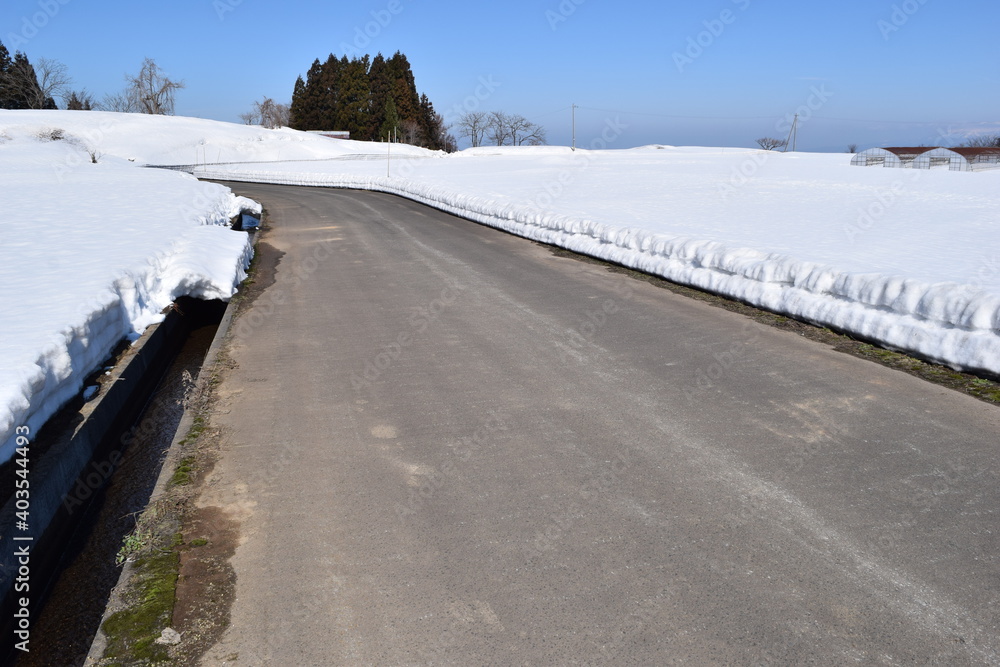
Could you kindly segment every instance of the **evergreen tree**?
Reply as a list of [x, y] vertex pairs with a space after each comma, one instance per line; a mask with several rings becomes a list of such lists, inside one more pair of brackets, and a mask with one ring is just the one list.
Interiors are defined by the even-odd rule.
[[317, 58], [308, 72], [304, 93], [305, 107], [308, 111], [308, 116], [304, 117], [302, 122], [304, 126], [299, 129], [323, 129], [320, 117], [322, 100], [323, 80], [323, 66]]
[[331, 53], [326, 62], [321, 66], [319, 76], [319, 83], [316, 93], [318, 106], [316, 120], [316, 127], [310, 129], [334, 130], [340, 129], [337, 125], [337, 113], [341, 98], [342, 78], [343, 69], [347, 62], [346, 56], [338, 59]]
[[12, 95], [11, 86], [9, 79], [9, 74], [12, 62], [9, 52], [4, 45], [0, 41], [0, 108], [11, 108], [11, 99]]
[[400, 120], [393, 100], [390, 96], [385, 104], [383, 115], [384, 119], [380, 128], [377, 139], [393, 140], [399, 134]]
[[[296, 89], [291, 102], [292, 128], [300, 130], [314, 130], [331, 129], [324, 126], [322, 115], [325, 93], [324, 68], [319, 59], [315, 59], [307, 73], [307, 78], [301, 87], [296, 82]], [[301, 81], [301, 76], [297, 79]]]
[[308, 107], [306, 103], [305, 96], [306, 85], [300, 74], [296, 79], [291, 100], [290, 111], [290, 119], [289, 126], [294, 129], [303, 129], [300, 122], [300, 118], [305, 118], [308, 114]]
[[420, 112], [419, 107], [419, 98], [416, 88], [414, 76], [407, 58], [398, 50], [387, 62], [389, 76], [392, 95], [401, 121], [414, 121], [419, 123]]
[[343, 56], [338, 103], [336, 107], [335, 129], [350, 131], [352, 138], [360, 140], [371, 140], [372, 134], [369, 124], [369, 108], [371, 92], [368, 78], [369, 56], [349, 61]]
[[[369, 81], [370, 93], [369, 116], [372, 139], [379, 139], [385, 137], [384, 129], [386, 125], [388, 105], [392, 99], [388, 68], [385, 59], [379, 52], [372, 61], [369, 70]], [[398, 115], [391, 125], [398, 126]], [[395, 104], [393, 100], [393, 113], [396, 113]]]
[[325, 68], [317, 58], [310, 69], [306, 85], [306, 97], [310, 111], [308, 125], [305, 129], [330, 129], [324, 127], [323, 110], [326, 94]]
[[331, 53], [325, 62], [313, 61], [304, 81], [300, 75], [295, 82], [291, 105], [291, 126], [300, 130], [338, 130], [350, 132], [352, 138], [360, 140], [377, 140], [387, 137], [395, 128], [403, 139], [437, 149], [453, 148], [454, 140], [446, 132], [441, 115], [436, 112], [427, 96], [418, 94], [413, 73], [405, 55], [398, 51], [388, 60], [379, 53], [373, 59], [368, 56], [350, 59], [345, 55], [338, 58]]
[[435, 111], [429, 99], [426, 94], [422, 94], [419, 101], [420, 107], [420, 114], [417, 120], [421, 131], [422, 140], [421, 145], [432, 150], [439, 150], [443, 148], [441, 139], [444, 133], [443, 122]]
[[38, 86], [37, 79], [34, 69], [25, 55], [21, 52], [16, 52], [14, 57], [6, 73], [7, 95], [9, 104], [5, 108], [14, 109], [28, 109], [32, 107], [29, 101], [37, 92]]

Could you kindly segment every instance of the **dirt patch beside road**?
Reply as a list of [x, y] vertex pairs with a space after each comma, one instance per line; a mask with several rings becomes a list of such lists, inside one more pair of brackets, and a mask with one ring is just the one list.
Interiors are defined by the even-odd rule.
[[[195, 416], [192, 428], [176, 446], [175, 463], [166, 491], [148, 506], [139, 521], [135, 536], [143, 538], [131, 557], [133, 573], [108, 610], [112, 612], [102, 627], [109, 643], [97, 665], [138, 664], [167, 660], [174, 664], [195, 664], [228, 627], [230, 610], [235, 594], [236, 577], [230, 562], [239, 542], [241, 513], [226, 505], [217, 505], [210, 486], [218, 455], [221, 431], [212, 424], [212, 416], [217, 407], [216, 387], [235, 365], [223, 347], [211, 367], [203, 368], [199, 394], [189, 405]], [[274, 283], [275, 272], [283, 254], [267, 242], [263, 226], [255, 245], [255, 254], [248, 276], [235, 299], [234, 327], [255, 299]], [[180, 643], [171, 647], [154, 643], [168, 619], [171, 627], [182, 635]], [[150, 614], [146, 602], [154, 589], [168, 607]], [[227, 339], [234, 334], [231, 326]], [[169, 601], [174, 601], [169, 615]]]
[[[181, 664], [194, 664], [219, 638], [229, 625], [230, 611], [235, 595], [236, 577], [230, 562], [240, 541], [241, 510], [221, 501], [212, 488], [213, 474], [217, 458], [221, 432], [212, 426], [211, 419], [217, 399], [213, 392], [228, 371], [236, 366], [224, 350], [216, 363], [211, 381], [206, 385], [206, 401], [203, 415], [208, 428], [198, 438], [196, 449], [189, 463], [193, 473], [188, 496], [182, 510], [182, 531], [184, 543], [180, 556], [180, 566], [172, 626], [182, 635], [182, 642], [171, 651], [171, 657]], [[266, 230], [262, 230], [256, 246], [255, 258], [249, 276], [237, 298], [237, 310], [229, 336], [237, 329], [240, 317], [263, 292], [274, 283], [276, 270], [283, 254], [266, 241]]]

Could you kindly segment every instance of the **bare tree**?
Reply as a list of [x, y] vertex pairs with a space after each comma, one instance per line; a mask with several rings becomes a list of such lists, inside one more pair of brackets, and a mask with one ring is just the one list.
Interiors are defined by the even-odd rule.
[[545, 131], [543, 127], [531, 122], [519, 115], [509, 116], [509, 134], [513, 145], [520, 146], [525, 144], [535, 146], [545, 144]]
[[460, 136], [469, 139], [472, 147], [477, 147], [481, 146], [488, 128], [488, 113], [480, 111], [470, 111], [460, 117], [456, 125]]
[[454, 136], [450, 133], [446, 133], [442, 138], [442, 150], [448, 153], [453, 153], [458, 151], [458, 145], [456, 140]]
[[33, 109], [43, 109], [56, 97], [63, 97], [72, 80], [68, 74], [67, 65], [55, 60], [46, 58], [39, 58], [34, 65], [37, 84], [34, 88], [35, 98], [29, 100]]
[[291, 121], [291, 105], [289, 104], [282, 103], [277, 105], [276, 106], [276, 114], [275, 118], [278, 120], [277, 125], [279, 127], [290, 127]]
[[545, 143], [545, 129], [535, 124], [518, 114], [510, 114], [500, 111], [489, 112], [486, 121], [486, 131], [491, 142], [498, 146], [540, 145]]
[[507, 115], [507, 134], [512, 145], [521, 145], [525, 136], [533, 126], [527, 119], [520, 115]]
[[851, 154], [853, 154], [857, 153], [858, 145], [859, 144], [853, 143], [847, 145], [847, 152]]
[[97, 109], [108, 111], [126, 113], [136, 113], [140, 111], [134, 98], [130, 95], [130, 91], [126, 90], [118, 92], [106, 94], [100, 103], [95, 105]]
[[265, 96], [261, 102], [255, 102], [255, 111], [260, 118], [261, 125], [267, 128], [272, 129], [289, 125], [290, 105], [277, 103], [272, 99]]
[[273, 129], [290, 125], [290, 105], [277, 103], [271, 98], [265, 96], [261, 101], [255, 101], [252, 110], [240, 115], [241, 120], [248, 125], [260, 125], [269, 129]]
[[771, 137], [763, 137], [757, 139], [756, 142], [763, 150], [773, 150], [787, 146], [787, 141]]
[[456, 152], [458, 149], [457, 142], [453, 134], [450, 132], [451, 126], [445, 124], [444, 117], [439, 113], [435, 113], [436, 125], [438, 129], [438, 142], [442, 150], [449, 153]]
[[508, 140], [508, 119], [507, 114], [501, 111], [493, 111], [488, 113], [487, 122], [487, 131], [490, 141], [497, 146], [502, 146], [507, 144]]
[[157, 115], [173, 115], [175, 106], [175, 94], [177, 90], [184, 88], [183, 82], [176, 82], [166, 77], [152, 58], [145, 58], [138, 74], [134, 75], [126, 75], [127, 87], [127, 94], [132, 100], [136, 109], [142, 113]]
[[1000, 147], [1000, 135], [981, 135], [968, 139], [957, 146], [960, 147], [991, 148], [996, 147]]
[[399, 133], [400, 131], [400, 142], [413, 145], [419, 145], [421, 137], [421, 133], [419, 125], [415, 120], [405, 120], [400, 123]]

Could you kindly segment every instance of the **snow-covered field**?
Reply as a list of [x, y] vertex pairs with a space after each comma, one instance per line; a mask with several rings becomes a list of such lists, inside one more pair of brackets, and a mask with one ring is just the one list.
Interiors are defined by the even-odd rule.
[[137, 168], [141, 165], [195, 165], [198, 176], [265, 182], [365, 188], [403, 195], [477, 221], [858, 334], [959, 367], [1000, 373], [1000, 171], [967, 173], [851, 167], [848, 154], [767, 153], [745, 149], [651, 147], [598, 151], [554, 147], [473, 149], [449, 156], [400, 145], [372, 144], [195, 119], [102, 113], [0, 111], [0, 170], [4, 207], [0, 300], [3, 334], [0, 344], [0, 439], [6, 442], [15, 425], [36, 425], [79, 389], [83, 378], [121, 336], [143, 330], [172, 299], [183, 294], [227, 298], [233, 294], [249, 252], [245, 236], [220, 226], [245, 204], [220, 186], [199, 183], [182, 173]]

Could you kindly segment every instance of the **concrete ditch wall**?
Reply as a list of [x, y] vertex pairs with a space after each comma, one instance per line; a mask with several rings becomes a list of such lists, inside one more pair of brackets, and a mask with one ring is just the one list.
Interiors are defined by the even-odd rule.
[[[165, 460], [147, 506], [157, 500], [167, 489], [174, 472], [181, 459], [178, 443], [186, 437], [193, 425], [195, 416], [193, 411], [185, 409], [175, 434], [172, 440]], [[133, 573], [131, 562], [126, 562], [118, 582], [112, 592], [97, 632], [93, 640], [85, 664], [90, 665], [99, 661], [107, 645], [107, 638], [102, 630], [104, 622], [116, 607], [120, 606], [122, 593]], [[233, 321], [238, 306], [231, 301], [226, 308], [202, 365], [202, 370], [197, 380], [197, 391], [203, 390], [210, 377]]]
[[[32, 618], [37, 617], [42, 599], [62, 556], [64, 537], [111, 476], [123, 456], [123, 446], [116, 436], [126, 430], [143, 408], [198, 316], [187, 309], [189, 316], [171, 311], [162, 323], [148, 329], [105, 379], [98, 396], [84, 405], [71, 421], [72, 428], [43, 452], [29, 451], [30, 504], [28, 530], [21, 530], [18, 525], [16, 498], [12, 497], [0, 510], [0, 595], [2, 599], [2, 625], [5, 638], [14, 637], [17, 621], [14, 615], [21, 606], [19, 600], [27, 597]], [[30, 582], [28, 591], [15, 591], [24, 545], [29, 547]], [[0, 656], [11, 657], [5, 653], [12, 645], [4, 641]], [[30, 642], [36, 646], [45, 638], [32, 636]], [[15, 541], [14, 537], [31, 539]]]

